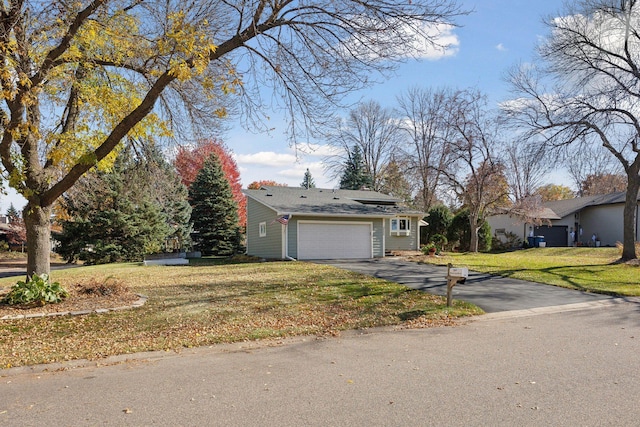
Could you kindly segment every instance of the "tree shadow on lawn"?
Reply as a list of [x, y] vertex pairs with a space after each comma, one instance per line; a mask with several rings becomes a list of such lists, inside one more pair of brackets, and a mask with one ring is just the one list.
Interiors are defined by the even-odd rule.
[[[606, 268], [610, 264], [592, 264], [578, 266], [572, 265], [548, 267], [537, 269], [520, 269], [496, 270], [487, 274], [548, 285], [568, 288], [582, 291], [614, 296], [624, 296], [618, 292], [598, 287], [597, 284], [603, 280], [599, 279], [597, 274], [602, 268]], [[558, 278], [560, 283], [550, 283], [537, 281], [533, 278], [514, 277], [517, 273], [522, 274], [527, 272], [537, 272]], [[628, 286], [639, 285], [640, 283], [631, 281], [625, 282], [618, 281], [620, 286]], [[589, 274], [593, 275], [594, 279], [589, 279]], [[573, 271], [581, 273], [579, 274], [571, 274]], [[590, 287], [588, 283], [594, 284]]]
[[410, 288], [387, 289], [382, 285], [346, 281], [326, 282], [310, 280], [311, 284], [307, 283], [284, 283], [280, 282], [266, 283], [225, 283], [177, 284], [149, 290], [152, 298], [161, 306], [169, 309], [184, 308], [207, 305], [228, 306], [235, 304], [242, 304], [253, 305], [263, 310], [270, 307], [303, 304], [307, 301], [323, 304], [339, 303], [349, 300], [356, 300], [367, 297], [380, 297], [395, 298], [406, 292], [412, 291]]

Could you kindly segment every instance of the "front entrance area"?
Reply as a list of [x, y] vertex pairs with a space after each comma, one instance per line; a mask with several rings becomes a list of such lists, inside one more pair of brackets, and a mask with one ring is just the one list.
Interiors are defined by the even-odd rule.
[[318, 259], [364, 259], [373, 257], [372, 236], [373, 223], [335, 222], [314, 222], [298, 221], [298, 249], [297, 258], [301, 260]]

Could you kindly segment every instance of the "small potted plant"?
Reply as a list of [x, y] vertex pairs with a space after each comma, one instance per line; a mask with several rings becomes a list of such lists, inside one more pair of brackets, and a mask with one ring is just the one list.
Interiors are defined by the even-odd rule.
[[435, 243], [431, 242], [422, 247], [422, 251], [425, 255], [434, 256], [437, 250]]

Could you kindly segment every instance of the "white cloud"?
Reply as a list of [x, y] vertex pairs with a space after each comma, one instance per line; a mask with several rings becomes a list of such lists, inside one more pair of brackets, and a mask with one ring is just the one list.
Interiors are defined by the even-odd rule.
[[379, 31], [375, 39], [371, 37], [367, 40], [360, 40], [353, 37], [350, 41], [347, 56], [354, 55], [371, 59], [378, 59], [385, 60], [389, 58], [412, 58], [432, 60], [438, 60], [442, 58], [456, 55], [459, 49], [460, 42], [458, 36], [454, 32], [455, 26], [445, 23], [427, 23], [414, 21], [410, 23], [385, 23], [395, 28], [392, 32]]
[[434, 44], [426, 42], [421, 35], [416, 35], [412, 48], [415, 52], [416, 57], [429, 60], [438, 60], [442, 58], [457, 55], [460, 43], [458, 36], [454, 33], [455, 27], [449, 24], [440, 23], [440, 24], [428, 26], [425, 24], [422, 29], [423, 34], [427, 36], [434, 41]]
[[508, 50], [504, 45], [503, 43], [500, 43], [494, 47], [499, 51], [503, 52]]
[[297, 152], [304, 154], [304, 157], [323, 157], [336, 155], [340, 154], [343, 150], [342, 148], [327, 144], [301, 144], [297, 146]]
[[[246, 154], [234, 154], [241, 176], [241, 180], [244, 187], [248, 186], [252, 181], [271, 180], [291, 186], [299, 186], [308, 167], [318, 188], [333, 188], [336, 184], [325, 173], [324, 166], [321, 160], [328, 154], [334, 154], [334, 148], [328, 145], [310, 144], [304, 146], [304, 153], [301, 146], [287, 149], [288, 153], [280, 153], [271, 151]], [[294, 151], [297, 155], [292, 154]]]
[[287, 166], [294, 163], [298, 160], [295, 155], [291, 154], [270, 152], [257, 152], [259, 153], [247, 154], [234, 154], [234, 157], [239, 166], [248, 164], [252, 165], [275, 166]]

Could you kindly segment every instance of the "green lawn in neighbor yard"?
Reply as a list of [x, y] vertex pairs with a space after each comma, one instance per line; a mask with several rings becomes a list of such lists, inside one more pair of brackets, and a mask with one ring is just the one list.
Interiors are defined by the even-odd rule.
[[640, 266], [616, 263], [620, 256], [620, 250], [616, 248], [572, 248], [533, 248], [504, 253], [449, 253], [436, 257], [420, 257], [420, 261], [444, 265], [450, 262], [455, 266], [466, 266], [471, 270], [586, 291], [625, 296], [640, 296]]
[[[0, 321], [0, 364], [2, 368], [85, 358], [94, 359], [112, 355], [155, 350], [169, 350], [227, 342], [311, 334], [335, 334], [342, 330], [389, 325], [402, 325], [406, 327], [424, 327], [451, 324], [459, 317], [483, 313], [478, 307], [456, 300], [453, 307], [447, 308], [444, 298], [409, 289], [404, 286], [327, 266], [301, 262], [250, 263], [218, 265], [221, 260], [200, 260], [189, 266], [160, 266], [144, 267], [138, 264], [116, 264], [52, 271], [52, 279], [64, 285], [112, 277], [122, 280], [135, 292], [149, 296], [147, 303], [142, 308], [101, 314]], [[16, 278], [0, 279], [0, 287], [10, 287]]]

